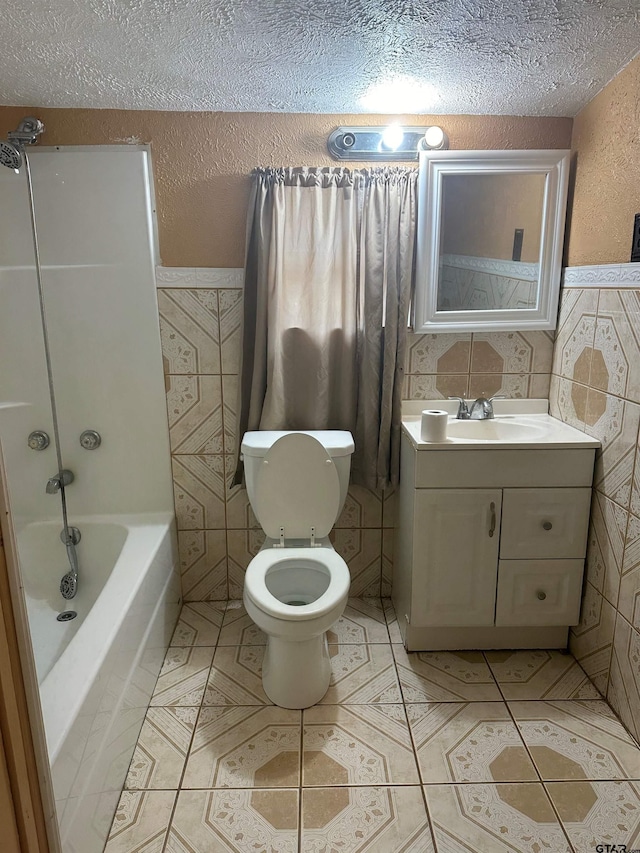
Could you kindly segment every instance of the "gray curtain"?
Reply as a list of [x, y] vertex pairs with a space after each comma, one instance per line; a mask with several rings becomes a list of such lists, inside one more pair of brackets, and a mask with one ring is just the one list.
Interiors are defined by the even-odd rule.
[[[247, 429], [348, 429], [354, 434], [356, 449], [352, 463], [352, 481], [375, 489], [397, 484], [399, 469], [400, 408], [405, 342], [414, 263], [417, 170], [391, 169], [357, 170], [353, 169], [256, 169], [253, 176], [248, 218], [244, 298], [243, 356], [238, 406], [238, 443]], [[234, 482], [241, 482], [242, 471], [239, 464]]]

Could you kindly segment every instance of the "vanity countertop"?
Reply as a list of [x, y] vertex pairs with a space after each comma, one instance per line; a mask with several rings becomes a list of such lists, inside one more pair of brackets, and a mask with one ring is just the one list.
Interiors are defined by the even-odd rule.
[[[403, 401], [402, 426], [414, 449], [421, 451], [427, 450], [514, 449], [538, 449], [599, 448], [599, 440], [549, 415], [547, 400], [514, 399], [496, 399], [493, 404], [495, 418], [483, 420], [458, 420], [455, 416], [458, 406], [456, 401], [442, 400]], [[448, 411], [447, 437], [444, 441], [426, 442], [421, 439], [421, 412], [427, 408]]]

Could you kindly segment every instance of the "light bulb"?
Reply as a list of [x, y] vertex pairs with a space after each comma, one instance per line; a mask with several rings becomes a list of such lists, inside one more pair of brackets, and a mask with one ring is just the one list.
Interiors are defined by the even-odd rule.
[[424, 137], [426, 146], [431, 149], [435, 149], [441, 147], [444, 141], [444, 131], [439, 126], [432, 126], [427, 128]]
[[382, 133], [381, 140], [384, 147], [389, 150], [396, 151], [400, 146], [404, 138], [404, 130], [398, 125], [393, 124], [387, 127]]

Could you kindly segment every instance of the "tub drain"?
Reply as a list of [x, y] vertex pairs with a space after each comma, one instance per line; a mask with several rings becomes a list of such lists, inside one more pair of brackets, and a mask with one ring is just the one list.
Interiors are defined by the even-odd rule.
[[72, 610], [60, 612], [57, 616], [57, 621], [64, 622], [69, 621], [77, 617], [77, 612]]

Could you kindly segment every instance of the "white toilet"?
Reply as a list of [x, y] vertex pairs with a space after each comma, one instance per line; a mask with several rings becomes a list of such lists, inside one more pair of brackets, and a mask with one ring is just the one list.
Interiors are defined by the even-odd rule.
[[250, 563], [245, 574], [244, 603], [249, 617], [268, 635], [263, 667], [263, 687], [270, 700], [280, 707], [296, 709], [306, 708], [320, 701], [328, 689], [331, 671], [326, 632], [341, 616], [346, 605], [350, 583], [349, 568], [330, 543], [328, 535], [343, 507], [347, 492], [353, 441], [350, 432], [329, 430], [302, 432], [266, 431], [246, 432], [241, 445], [249, 500], [256, 516], [267, 537], [261, 550]]

